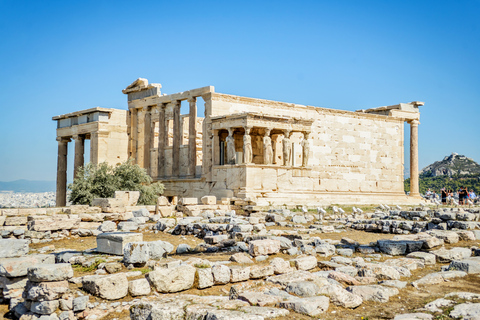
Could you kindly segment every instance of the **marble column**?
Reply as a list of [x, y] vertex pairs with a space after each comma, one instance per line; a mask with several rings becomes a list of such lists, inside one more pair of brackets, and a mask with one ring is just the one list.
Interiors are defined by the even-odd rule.
[[420, 197], [419, 190], [419, 180], [418, 157], [418, 128], [419, 120], [411, 120], [410, 123], [410, 196]]
[[136, 157], [135, 155], [136, 162], [140, 167], [145, 168], [144, 165], [145, 156], [144, 152], [145, 144], [145, 127], [145, 117], [146, 109], [144, 108], [138, 108], [137, 111], [137, 116], [136, 118], [137, 122], [137, 126], [136, 149]]
[[252, 146], [250, 133], [251, 127], [246, 126], [248, 127], [244, 127], [245, 131], [245, 133], [243, 137], [243, 143], [244, 163], [248, 164], [252, 163], [253, 157], [253, 155]]
[[151, 129], [152, 125], [151, 118], [151, 107], [148, 107], [145, 112], [144, 121], [144, 128], [143, 132], [144, 140], [143, 146], [144, 144], [143, 157], [143, 167], [148, 171], [146, 172], [150, 175], [151, 174], [150, 165], [150, 150], [151, 144], [150, 140], [152, 139], [151, 134]]
[[191, 97], [193, 98], [188, 99], [189, 105], [189, 141], [188, 146], [189, 144], [189, 149], [188, 175], [190, 178], [194, 178], [196, 173], [197, 158], [196, 151], [196, 137], [197, 133], [196, 130], [197, 108], [196, 101], [196, 97]]
[[165, 111], [166, 105], [162, 104], [159, 109], [159, 126], [158, 149], [158, 161], [157, 165], [158, 167], [157, 171], [158, 179], [165, 177], [165, 148], [167, 140], [167, 131], [165, 115]]
[[181, 134], [180, 111], [181, 105], [180, 101], [172, 101], [173, 107], [173, 135], [172, 158], [172, 177], [179, 177], [180, 173], [180, 148], [182, 135]]
[[133, 160], [134, 158], [134, 163], [137, 163], [137, 143], [138, 135], [137, 124], [138, 110], [136, 109], [131, 109], [131, 130], [130, 128], [131, 133], [130, 138], [131, 142], [130, 146], [131, 148], [131, 152], [130, 156]]
[[85, 136], [83, 135], [74, 135], [73, 138], [75, 142], [74, 166], [74, 178], [78, 178], [77, 177], [79, 171], [79, 168], [84, 166], [84, 154]]
[[94, 165], [98, 165], [99, 163], [99, 137], [98, 132], [92, 132], [90, 135], [90, 162]]
[[56, 193], [56, 207], [62, 207], [66, 206], [67, 173], [67, 161], [68, 143], [70, 139], [61, 138], [57, 138], [58, 144], [57, 172]]
[[159, 111], [154, 107], [152, 107], [150, 112], [151, 114], [151, 122], [149, 136], [149, 147], [148, 145], [149, 153], [149, 162], [150, 160], [149, 168], [150, 176], [153, 177], [155, 173], [157, 177], [158, 175], [157, 171], [156, 173], [157, 168], [154, 166], [155, 162], [155, 157], [154, 159], [155, 153], [154, 154], [155, 148], [155, 135], [156, 123], [152, 120], [154, 117], [154, 113], [156, 113]]
[[310, 145], [309, 138], [310, 132], [305, 132], [304, 135], [304, 137], [301, 143], [302, 147], [302, 165], [303, 167], [307, 167], [308, 166], [310, 151]]

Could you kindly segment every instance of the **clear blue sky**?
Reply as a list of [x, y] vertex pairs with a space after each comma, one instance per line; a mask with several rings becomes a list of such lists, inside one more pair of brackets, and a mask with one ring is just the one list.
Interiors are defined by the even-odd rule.
[[52, 116], [92, 107], [127, 108], [126, 98], [120, 91], [139, 76], [163, 85], [163, 93], [173, 93], [208, 85], [214, 85], [217, 92], [348, 110], [376, 107], [417, 100], [426, 102], [421, 110], [420, 141], [420, 168], [455, 152], [480, 160], [480, 1], [155, 1], [28, 1], [0, 0], [0, 181], [8, 181], [23, 178], [33, 180], [55, 180], [57, 147]]

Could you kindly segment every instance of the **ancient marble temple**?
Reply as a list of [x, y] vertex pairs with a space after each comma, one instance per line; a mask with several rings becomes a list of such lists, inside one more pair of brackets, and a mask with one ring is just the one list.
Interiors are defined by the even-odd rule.
[[[244, 199], [260, 205], [333, 204], [407, 203], [418, 200], [418, 128], [421, 102], [413, 102], [352, 112], [216, 93], [213, 85], [173, 94], [161, 94], [161, 84], [149, 84], [147, 79], [139, 78], [122, 91], [128, 98], [128, 110], [93, 108], [53, 117], [57, 124], [58, 158], [57, 181], [57, 206], [66, 205], [67, 142], [75, 141], [74, 171], [84, 164], [85, 140], [90, 140], [90, 161], [94, 163], [108, 162], [114, 164], [130, 159], [145, 169], [154, 180], [165, 183], [165, 196], [198, 197], [214, 194], [217, 198]], [[407, 151], [410, 155], [411, 192], [408, 198], [404, 192], [404, 121], [410, 124], [410, 145]], [[199, 117], [197, 107], [200, 103], [204, 105], [204, 117]]]

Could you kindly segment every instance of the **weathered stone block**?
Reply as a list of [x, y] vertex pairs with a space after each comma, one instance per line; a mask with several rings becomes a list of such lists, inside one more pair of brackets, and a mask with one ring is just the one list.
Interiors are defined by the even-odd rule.
[[159, 214], [163, 217], [171, 217], [175, 211], [175, 207], [173, 206], [163, 206], [158, 208], [158, 214]]
[[182, 198], [179, 200], [179, 204], [184, 206], [189, 205], [198, 205], [198, 198]]
[[87, 295], [83, 296], [81, 296], [74, 299], [72, 305], [74, 313], [75, 312], [77, 312], [85, 310], [87, 308], [87, 304], [89, 300], [89, 296]]
[[73, 277], [73, 269], [69, 263], [60, 263], [58, 264], [41, 264], [28, 268], [28, 278], [30, 281], [37, 282], [61, 281], [66, 280]]
[[217, 264], [212, 267], [212, 271], [214, 279], [214, 283], [217, 284], [226, 284], [230, 282], [231, 274], [230, 269], [227, 265]]
[[365, 301], [369, 301], [380, 302], [384, 303], [388, 301], [391, 296], [399, 294], [398, 288], [387, 287], [379, 285], [374, 285], [360, 286], [356, 285], [358, 286], [353, 286], [347, 287], [347, 291], [359, 296]]
[[29, 250], [29, 247], [28, 240], [18, 239], [0, 239], [0, 258], [8, 258], [19, 257], [28, 254]]
[[202, 204], [207, 205], [216, 205], [217, 201], [216, 197], [214, 196], [205, 196], [201, 198], [201, 200]]
[[288, 293], [294, 294], [298, 296], [305, 297], [311, 297], [317, 295], [319, 291], [319, 288], [317, 284], [316, 284], [312, 281], [296, 281], [298, 282], [293, 282], [289, 283], [285, 289]]
[[199, 268], [197, 269], [198, 283], [198, 289], [202, 289], [206, 288], [211, 287], [214, 285], [214, 280], [212, 272], [212, 268]]
[[250, 267], [232, 266], [230, 267], [231, 273], [231, 277], [230, 282], [237, 282], [249, 280], [250, 276]]
[[188, 265], [182, 265], [171, 269], [163, 268], [157, 269], [147, 274], [148, 279], [154, 286], [158, 292], [165, 293], [170, 293], [177, 292], [185, 290], [192, 288], [195, 279], [196, 269], [195, 267]]
[[470, 257], [470, 258], [459, 260], [455, 260], [451, 262], [449, 266], [449, 270], [452, 270], [463, 271], [469, 274], [479, 274], [480, 272], [480, 257]]
[[113, 232], [111, 233], [102, 233], [98, 235], [96, 239], [97, 243], [97, 251], [99, 252], [111, 254], [116, 255], [123, 255], [125, 245], [130, 242], [141, 241], [143, 240], [143, 236], [141, 233], [119, 232]]
[[448, 263], [454, 260], [459, 260], [467, 258], [471, 256], [471, 250], [468, 248], [455, 247], [457, 248], [454, 248], [449, 250], [445, 249], [441, 249], [433, 251], [430, 251], [430, 253], [435, 255], [437, 259], [437, 262], [444, 263]]
[[159, 241], [145, 242], [131, 242], [126, 244], [124, 248], [124, 259], [125, 263], [133, 264], [138, 263], [145, 263], [152, 259], [159, 259], [163, 257], [167, 254], [172, 252], [174, 248], [170, 243], [164, 241], [158, 240]]
[[134, 217], [147, 217], [147, 219], [150, 215], [150, 213], [147, 209], [143, 208], [140, 208], [140, 209], [132, 211]]
[[253, 256], [266, 255], [278, 253], [280, 250], [280, 241], [276, 240], [273, 240], [267, 239], [265, 240], [259, 240], [251, 241], [250, 244], [249, 249], [249, 253]]
[[39, 231], [44, 231], [65, 230], [78, 229], [81, 219], [78, 217], [57, 217], [53, 218], [43, 219], [39, 219], [33, 220], [28, 222], [28, 230]]
[[149, 295], [151, 291], [150, 285], [147, 279], [143, 278], [142, 279], [138, 279], [130, 281], [128, 285], [129, 292], [131, 296], [136, 296]]
[[316, 266], [317, 268], [317, 260], [315, 256], [304, 256], [306, 257], [301, 257], [294, 260], [296, 268], [299, 270], [310, 270], [315, 268]]
[[35, 265], [47, 263], [48, 264], [55, 264], [55, 255], [37, 254], [39, 255], [29, 255], [17, 258], [4, 258], [0, 259], [0, 276], [15, 277], [26, 276], [28, 268]]
[[98, 275], [90, 276], [83, 278], [82, 282], [82, 286], [84, 290], [96, 296], [109, 300], [115, 300], [120, 299], [124, 297], [128, 294], [128, 281], [126, 275], [123, 273], [114, 274], [105, 276]]
[[65, 280], [64, 281], [44, 282], [37, 283], [33, 282], [28, 282], [24, 293], [24, 297], [29, 300], [36, 301], [49, 301], [56, 300], [69, 290], [69, 283]]
[[274, 267], [271, 265], [255, 265], [250, 267], [250, 278], [255, 279], [263, 278], [274, 274]]
[[298, 313], [307, 315], [313, 317], [318, 316], [327, 310], [329, 306], [329, 298], [324, 296], [319, 296], [317, 297], [311, 297], [299, 299], [293, 299], [280, 302], [280, 307], [291, 309]]
[[26, 225], [27, 223], [27, 217], [25, 216], [17, 216], [15, 217], [6, 217], [4, 224], [6, 226], [15, 226]]
[[30, 310], [35, 313], [43, 315], [49, 315], [53, 313], [58, 309], [59, 305], [59, 300], [54, 300], [56, 301], [50, 301], [36, 302], [32, 302]]
[[409, 254], [408, 253], [407, 258], [410, 258], [419, 259], [423, 261], [425, 265], [432, 265], [436, 263], [436, 256], [433, 254], [428, 253], [424, 252], [413, 252]]

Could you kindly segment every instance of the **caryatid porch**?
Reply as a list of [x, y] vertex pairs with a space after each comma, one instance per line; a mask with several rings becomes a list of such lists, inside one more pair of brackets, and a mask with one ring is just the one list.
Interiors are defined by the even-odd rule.
[[310, 155], [310, 144], [309, 137], [313, 120], [299, 119], [288, 117], [264, 115], [257, 113], [241, 113], [232, 115], [211, 117], [212, 121], [213, 143], [213, 151], [212, 158], [215, 165], [248, 165], [252, 164], [261, 165], [272, 165], [288, 167], [308, 167], [308, 162]]

